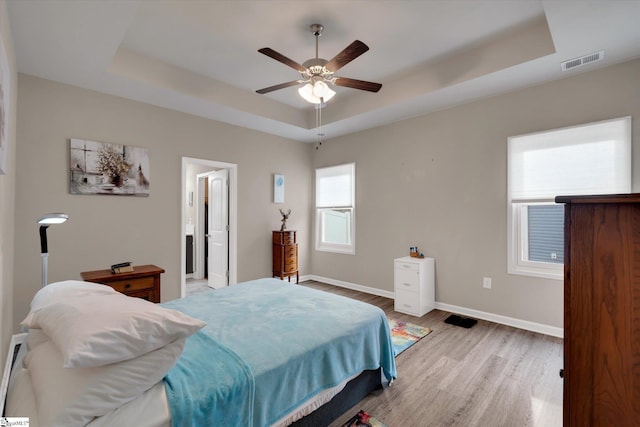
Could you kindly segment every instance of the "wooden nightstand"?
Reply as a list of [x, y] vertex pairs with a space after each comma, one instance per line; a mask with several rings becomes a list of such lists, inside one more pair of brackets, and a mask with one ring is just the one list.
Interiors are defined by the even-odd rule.
[[154, 265], [143, 265], [139, 266], [132, 266], [135, 271], [115, 274], [108, 269], [94, 271], [82, 272], [81, 276], [84, 281], [99, 283], [107, 285], [128, 296], [141, 298], [156, 303], [160, 303], [160, 275], [166, 271]]

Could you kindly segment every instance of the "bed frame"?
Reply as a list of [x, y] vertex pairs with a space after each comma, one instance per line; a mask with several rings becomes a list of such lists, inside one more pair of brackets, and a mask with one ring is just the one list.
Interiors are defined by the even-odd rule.
[[357, 377], [348, 382], [344, 388], [328, 402], [311, 413], [297, 421], [291, 424], [291, 426], [298, 427], [327, 426], [350, 408], [357, 404], [373, 390], [382, 388], [381, 375], [381, 367], [376, 370], [369, 370], [365, 371]]

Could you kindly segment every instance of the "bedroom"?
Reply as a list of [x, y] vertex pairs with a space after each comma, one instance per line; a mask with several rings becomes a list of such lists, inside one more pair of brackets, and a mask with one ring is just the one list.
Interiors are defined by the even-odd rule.
[[[2, 350], [3, 359], [10, 334], [16, 331], [40, 282], [36, 219], [45, 212], [64, 211], [72, 220], [50, 232], [51, 257], [49, 273], [52, 281], [78, 277], [81, 271], [100, 269], [123, 260], [161, 265], [166, 271], [162, 278], [162, 298], [166, 301], [180, 297], [181, 156], [238, 163], [238, 282], [269, 275], [271, 262], [270, 231], [279, 226], [278, 206], [271, 201], [272, 173], [286, 175], [286, 207], [293, 210], [288, 227], [299, 230], [301, 275], [356, 285], [387, 295], [393, 292], [392, 259], [405, 254], [409, 246], [418, 245], [437, 260], [436, 300], [453, 308], [464, 308], [558, 331], [562, 328], [562, 282], [506, 274], [506, 138], [514, 135], [628, 115], [637, 118], [640, 111], [638, 84], [640, 61], [635, 59], [524, 88], [326, 141], [319, 151], [307, 143], [56, 82], [27, 74], [18, 74], [14, 59], [10, 56], [14, 78], [12, 84], [13, 126], [9, 126], [9, 174], [0, 177], [2, 284]], [[68, 191], [67, 146], [69, 137], [82, 137], [108, 142], [120, 142], [149, 148], [152, 161], [152, 186], [149, 198], [120, 198], [70, 195]], [[357, 162], [358, 190], [357, 254], [351, 257], [313, 251], [313, 168], [353, 161]], [[10, 38], [6, 2], [2, 2], [2, 33], [5, 41]], [[491, 291], [481, 288], [483, 276], [494, 278]], [[638, 144], [638, 122], [634, 120], [634, 146]], [[635, 169], [639, 164], [639, 150], [633, 150]], [[312, 40], [302, 39], [301, 44], [311, 50]], [[376, 53], [373, 45], [360, 61]], [[638, 174], [634, 174], [634, 190], [638, 190]], [[343, 44], [360, 35], [349, 34]], [[273, 65], [282, 78], [286, 71]], [[275, 41], [264, 43], [277, 49]]]

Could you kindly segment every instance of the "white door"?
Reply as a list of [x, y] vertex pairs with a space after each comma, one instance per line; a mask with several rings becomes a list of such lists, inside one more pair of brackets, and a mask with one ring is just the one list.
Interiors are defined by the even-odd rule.
[[209, 190], [208, 201], [208, 233], [207, 237], [208, 253], [208, 286], [215, 288], [220, 288], [228, 285], [228, 252], [229, 230], [228, 193], [228, 169], [223, 169], [213, 173], [208, 176], [208, 186]]

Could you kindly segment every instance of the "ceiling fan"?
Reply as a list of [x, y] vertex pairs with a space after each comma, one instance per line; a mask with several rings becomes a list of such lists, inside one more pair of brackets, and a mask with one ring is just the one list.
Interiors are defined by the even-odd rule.
[[330, 88], [329, 84], [373, 92], [378, 92], [383, 84], [337, 76], [333, 75], [338, 70], [370, 49], [368, 46], [359, 40], [353, 42], [329, 61], [318, 57], [318, 39], [324, 28], [321, 24], [311, 24], [310, 29], [316, 39], [316, 57], [305, 61], [302, 65], [270, 48], [262, 48], [257, 51], [298, 71], [303, 78], [257, 90], [257, 93], [262, 94], [297, 85], [304, 84], [299, 90], [300, 95], [309, 102], [316, 104], [320, 104], [329, 100], [336, 93]]

